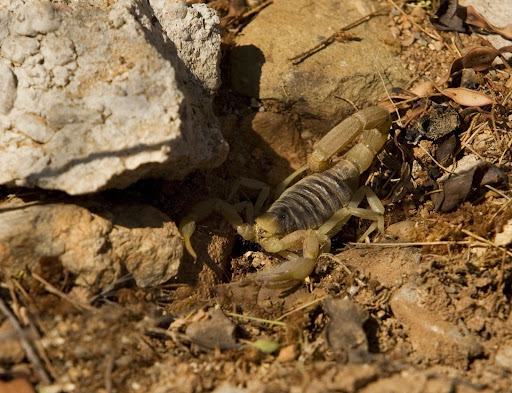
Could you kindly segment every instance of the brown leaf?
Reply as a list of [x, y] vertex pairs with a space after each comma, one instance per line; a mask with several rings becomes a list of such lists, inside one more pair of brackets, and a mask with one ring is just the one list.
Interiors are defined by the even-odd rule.
[[453, 74], [465, 68], [471, 68], [477, 71], [482, 71], [487, 69], [492, 63], [496, 57], [500, 55], [500, 51], [496, 50], [493, 48], [481, 46], [474, 48], [467, 52], [464, 56], [453, 61], [448, 72], [442, 79], [437, 82], [438, 85], [442, 85], [448, 81]]
[[413, 89], [409, 90], [416, 95], [420, 97], [427, 97], [435, 93], [436, 85], [434, 82], [429, 81], [426, 81], [416, 85]]
[[464, 33], [468, 33], [469, 31], [467, 24], [465, 24], [466, 16], [465, 7], [460, 7], [457, 0], [440, 0], [438, 5], [434, 12], [435, 18], [432, 19], [432, 22], [435, 27], [440, 30], [456, 31]]
[[477, 27], [487, 32], [493, 32], [499, 34], [504, 37], [508, 39], [512, 39], [512, 24], [509, 24], [501, 28], [495, 26], [490, 23], [471, 6], [467, 6], [466, 9], [466, 23]]
[[477, 92], [469, 89], [463, 88], [454, 88], [442, 89], [438, 88], [438, 91], [442, 94], [448, 97], [457, 103], [464, 106], [475, 107], [479, 107], [487, 105], [494, 104], [493, 98], [483, 93]]

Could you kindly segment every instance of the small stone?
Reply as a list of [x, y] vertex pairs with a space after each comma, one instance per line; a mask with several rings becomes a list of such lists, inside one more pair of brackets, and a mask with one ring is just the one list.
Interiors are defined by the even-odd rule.
[[7, 382], [0, 381], [0, 393], [35, 393], [35, 391], [31, 384], [25, 379], [17, 378]]
[[495, 244], [499, 246], [506, 246], [512, 243], [512, 220], [511, 218], [504, 226], [502, 232], [496, 234], [495, 239]]
[[512, 344], [510, 343], [506, 343], [506, 344], [499, 347], [495, 357], [496, 364], [497, 364], [502, 367], [512, 370]]
[[330, 348], [335, 352], [343, 352], [358, 357], [361, 355], [365, 355], [368, 350], [368, 343], [366, 335], [363, 329], [363, 325], [368, 317], [368, 313], [359, 305], [350, 300], [344, 299], [325, 299], [324, 305], [329, 316], [330, 320], [325, 330], [326, 340]]
[[415, 41], [415, 37], [414, 36], [410, 36], [401, 40], [401, 45], [405, 47], [411, 46], [414, 42]]
[[281, 349], [278, 356], [276, 360], [280, 362], [289, 362], [295, 360], [297, 356], [297, 353], [296, 346], [292, 344], [281, 348]]
[[[151, 206], [143, 205], [120, 205], [111, 211], [106, 211], [96, 214], [84, 207], [71, 204], [60, 203], [25, 206], [23, 202], [15, 199], [5, 206], [18, 207], [0, 214], [0, 258], [3, 262], [3, 268], [10, 274], [16, 274], [20, 271], [35, 269], [39, 263], [47, 263], [57, 260], [64, 268], [77, 276], [76, 283], [80, 285], [87, 285], [98, 280], [98, 285], [105, 285], [116, 280], [124, 269], [132, 274], [138, 285], [142, 287], [158, 285], [174, 277], [177, 273], [183, 253], [183, 240], [175, 224], [164, 214]], [[17, 252], [20, 248], [25, 251]]]
[[416, 225], [415, 221], [410, 220], [406, 220], [389, 225], [386, 229], [386, 233], [397, 238], [398, 240], [405, 241], [413, 241], [413, 232]]
[[195, 343], [203, 347], [213, 349], [217, 348], [222, 349], [233, 349], [237, 347], [235, 336], [235, 326], [224, 314], [221, 310], [215, 309], [210, 309], [208, 312], [208, 319], [199, 320], [192, 323], [186, 328], [185, 334]]
[[[25, 353], [19, 339], [17, 339], [15, 335], [16, 333], [11, 324], [7, 319], [0, 326], [0, 337], [2, 337], [0, 341], [0, 363], [16, 364], [22, 361], [25, 355]], [[11, 336], [13, 338], [3, 339], [3, 337]]]

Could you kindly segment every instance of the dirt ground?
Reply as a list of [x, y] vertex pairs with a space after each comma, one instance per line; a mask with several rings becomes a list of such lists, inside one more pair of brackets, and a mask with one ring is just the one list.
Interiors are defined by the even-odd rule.
[[[142, 289], [125, 280], [106, 288], [79, 288], [56, 260], [45, 261], [38, 274], [61, 292], [57, 295], [30, 277], [4, 277], [0, 294], [25, 320], [27, 334], [34, 340], [41, 364], [35, 365], [28, 356], [13, 356], [11, 362], [0, 365], [4, 379], [26, 378], [42, 392], [274, 392], [512, 392], [512, 247], [498, 244], [496, 234], [512, 237], [512, 164], [511, 71], [502, 64], [488, 67], [472, 76], [481, 91], [493, 96], [497, 104], [470, 110], [441, 95], [429, 98], [438, 105], [453, 108], [462, 120], [459, 128], [436, 140], [420, 136], [418, 141], [408, 144], [407, 126], [401, 126], [395, 112], [391, 139], [361, 182], [370, 185], [384, 203], [386, 235], [374, 233], [363, 244], [355, 241], [370, 223], [352, 218], [341, 233], [333, 237], [331, 253], [321, 255], [309, 279], [291, 288], [271, 288], [255, 279], [255, 274], [281, 262], [279, 257], [263, 252], [259, 246], [243, 240], [216, 214], [199, 223], [192, 240], [199, 256], [196, 262], [189, 255], [176, 280], [156, 288]], [[272, 171], [280, 179], [311, 151], [314, 140], [303, 141], [299, 154], [295, 145], [276, 153], [260, 139], [237, 132], [242, 118], [263, 109], [271, 114], [277, 109], [234, 94], [229, 87], [229, 54], [234, 37], [252, 19], [228, 15], [229, 1], [211, 1], [223, 17], [224, 33], [223, 85], [214, 105], [231, 149], [226, 164], [214, 170], [191, 174], [180, 184], [151, 180], [141, 182], [122, 192], [107, 192], [104, 197], [111, 200], [136, 200], [156, 206], [177, 222], [204, 196], [226, 198], [232, 183], [242, 175], [268, 181], [263, 175]], [[389, 28], [394, 30], [402, 60], [416, 84], [426, 79], [436, 80], [446, 73], [459, 50], [482, 44], [477, 36], [440, 31], [443, 42], [432, 56], [420, 40], [407, 43], [412, 7], [404, 7], [408, 17], [390, 9]], [[487, 163], [443, 189], [438, 187], [441, 176], [452, 173], [449, 166], [469, 155], [478, 157]], [[427, 16], [416, 10], [415, 21], [429, 31], [434, 31]], [[41, 382], [41, 368], [52, 378], [49, 385]], [[414, 102], [401, 108], [400, 115], [415, 108]], [[239, 199], [255, 197], [247, 190]]]

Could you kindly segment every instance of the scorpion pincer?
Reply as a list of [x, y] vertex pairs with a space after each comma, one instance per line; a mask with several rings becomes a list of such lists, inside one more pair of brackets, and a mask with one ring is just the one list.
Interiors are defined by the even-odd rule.
[[[363, 239], [376, 229], [384, 233], [384, 207], [376, 195], [367, 187], [359, 187], [359, 176], [368, 169], [388, 138], [392, 120], [387, 110], [377, 107], [370, 107], [355, 113], [337, 125], [315, 145], [306, 165], [300, 168], [278, 185], [275, 195], [275, 199], [266, 212], [258, 216], [253, 222], [244, 223], [239, 213], [241, 207], [247, 207], [249, 222], [252, 208], [245, 203], [234, 205], [220, 199], [211, 199], [203, 201], [194, 206], [188, 215], [181, 220], [179, 227], [180, 232], [184, 238], [186, 248], [191, 255], [196, 258], [190, 239], [195, 229], [195, 223], [205, 218], [214, 211], [220, 213], [237, 231], [244, 239], [257, 242], [265, 251], [285, 256], [288, 260], [276, 267], [257, 274], [257, 279], [272, 287], [289, 287], [307, 278], [312, 272], [321, 249], [327, 253], [330, 249], [330, 237], [337, 233], [352, 215], [374, 221], [360, 239]], [[269, 193], [268, 187], [264, 183], [249, 179], [240, 179], [239, 185], [261, 189], [260, 195], [254, 207], [256, 214], [263, 205]], [[347, 153], [344, 158], [332, 165], [331, 159], [360, 135], [360, 140]], [[307, 170], [312, 173], [287, 188], [295, 178]], [[364, 209], [357, 207], [365, 196], [371, 209]], [[296, 255], [296, 251], [302, 249], [301, 255]]]

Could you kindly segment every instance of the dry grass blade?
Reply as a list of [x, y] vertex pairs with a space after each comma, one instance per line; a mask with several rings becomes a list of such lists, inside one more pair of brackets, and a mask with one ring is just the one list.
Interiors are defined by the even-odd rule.
[[480, 241], [485, 243], [490, 246], [498, 249], [501, 251], [505, 252], [507, 255], [512, 256], [512, 252], [478, 235], [470, 231], [461, 228], [461, 232], [467, 235]]
[[32, 272], [31, 276], [38, 281], [44, 285], [45, 289], [49, 292], [54, 294], [65, 300], [81, 311], [85, 310], [93, 312], [97, 312], [97, 309], [87, 304], [81, 303], [77, 301], [61, 291], [56, 288], [47, 281], [41, 277], [36, 273]]
[[41, 381], [45, 384], [51, 384], [51, 378], [43, 367], [38, 355], [33, 348], [29, 340], [25, 334], [21, 326], [15, 316], [11, 312], [3, 300], [0, 297], [0, 312], [8, 319], [16, 333], [17, 337], [18, 337], [27, 357], [33, 366]]

